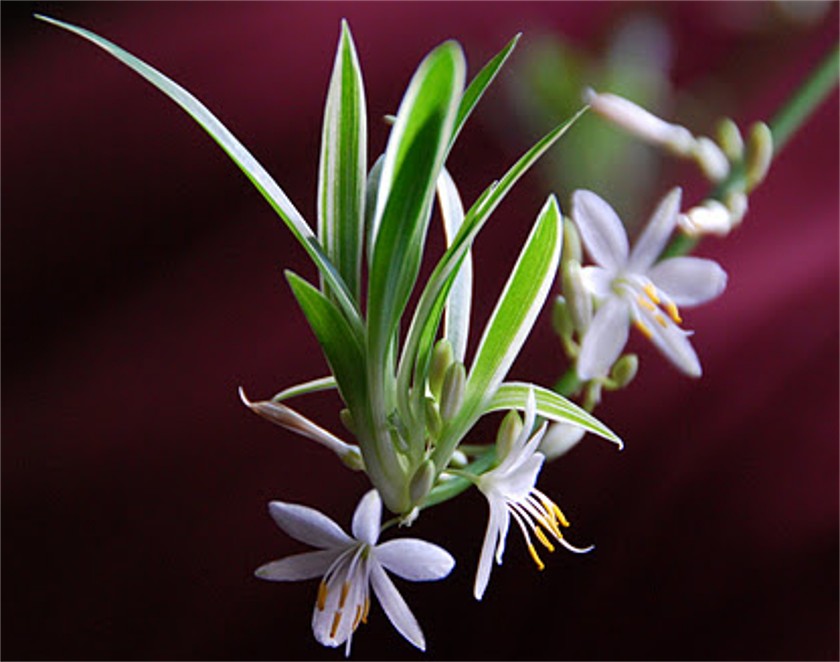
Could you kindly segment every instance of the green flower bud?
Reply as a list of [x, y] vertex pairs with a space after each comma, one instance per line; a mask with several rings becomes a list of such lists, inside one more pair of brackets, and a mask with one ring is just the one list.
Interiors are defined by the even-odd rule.
[[615, 384], [614, 388], [618, 389], [626, 387], [636, 376], [638, 369], [638, 357], [634, 354], [625, 354], [616, 361], [611, 370], [610, 378]]
[[727, 157], [718, 145], [713, 141], [706, 137], [699, 137], [696, 141], [693, 156], [696, 161], [703, 171], [707, 178], [714, 182], [722, 181], [729, 174], [730, 168], [730, 164]]
[[773, 155], [773, 137], [770, 129], [764, 122], [757, 122], [751, 126], [746, 153], [746, 169], [747, 191], [751, 191], [764, 180], [769, 169]]
[[450, 365], [446, 372], [441, 390], [440, 401], [440, 414], [443, 421], [447, 421], [454, 417], [462, 403], [465, 389], [466, 377], [466, 372], [463, 363], [455, 362]]
[[565, 299], [563, 296], [557, 296], [552, 307], [552, 323], [555, 333], [562, 338], [570, 338], [574, 331], [574, 324]]
[[442, 429], [442, 421], [436, 402], [431, 398], [427, 397], [424, 402], [425, 408], [425, 417], [427, 429], [432, 437], [436, 439], [439, 436]]
[[567, 217], [563, 217], [563, 250], [561, 259], [564, 262], [571, 260], [579, 263], [582, 262], [583, 257], [581, 240], [577, 229], [573, 221]]
[[454, 360], [454, 355], [452, 345], [448, 339], [442, 338], [436, 344], [434, 348], [431, 360], [428, 379], [430, 389], [436, 399], [440, 399], [442, 386], [446, 372]]
[[436, 473], [435, 464], [431, 460], [427, 459], [418, 467], [411, 480], [409, 486], [409, 496], [412, 504], [419, 504], [427, 495], [431, 489], [434, 483]]
[[469, 462], [468, 458], [465, 453], [459, 450], [455, 450], [452, 455], [449, 461], [448, 466], [455, 468], [462, 468], [466, 466]]
[[342, 424], [345, 429], [352, 434], [356, 435], [355, 425], [351, 411], [347, 408], [343, 408], [340, 412], [339, 416]]
[[500, 462], [508, 455], [512, 447], [513, 443], [521, 433], [523, 427], [523, 423], [517, 411], [511, 409], [502, 421], [497, 432], [496, 447], [497, 460]]
[[727, 157], [731, 162], [737, 162], [743, 159], [744, 151], [744, 142], [740, 130], [734, 121], [729, 118], [724, 118], [718, 123], [716, 131], [717, 140], [723, 151]]

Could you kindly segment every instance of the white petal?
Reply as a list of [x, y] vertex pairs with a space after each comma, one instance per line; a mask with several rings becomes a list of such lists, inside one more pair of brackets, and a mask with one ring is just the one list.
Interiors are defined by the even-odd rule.
[[390, 621], [401, 635], [419, 649], [425, 651], [425, 640], [422, 632], [413, 614], [391, 580], [387, 575], [381, 565], [374, 560], [371, 563], [371, 574], [370, 578], [373, 589], [382, 607]]
[[671, 190], [662, 200], [657, 207], [644, 230], [636, 242], [630, 256], [627, 270], [637, 273], [644, 273], [652, 265], [662, 252], [676, 225], [681, 202], [681, 189], [678, 187]]
[[258, 578], [273, 581], [297, 581], [322, 576], [343, 550], [339, 548], [314, 551], [291, 556], [265, 564], [256, 570], [255, 574]]
[[379, 537], [382, 508], [381, 498], [374, 488], [364, 495], [360, 501], [354, 513], [351, 530], [355, 538], [370, 545], [375, 545]]
[[316, 510], [302, 505], [274, 501], [269, 504], [270, 514], [279, 527], [292, 537], [307, 544], [324, 549], [346, 547], [354, 542], [333, 520]]
[[627, 341], [629, 329], [629, 310], [625, 301], [617, 297], [610, 297], [601, 307], [594, 316], [593, 321], [585, 335], [577, 363], [577, 372], [580, 379], [584, 381], [597, 377], [604, 377], [620, 354]]
[[609, 204], [593, 192], [585, 190], [578, 190], [572, 195], [573, 218], [580, 232], [583, 242], [592, 258], [601, 266], [613, 270], [617, 270], [626, 264], [629, 249], [626, 232], [619, 217]]
[[499, 488], [506, 497], [514, 501], [523, 501], [535, 486], [545, 458], [541, 453], [535, 453], [520, 463], [516, 468], [505, 475], [503, 480], [499, 480]]
[[698, 357], [688, 338], [691, 334], [683, 330], [667, 318], [661, 317], [664, 321], [665, 327], [661, 326], [648, 312], [643, 312], [644, 322], [652, 333], [651, 340], [654, 344], [676, 367], [689, 376], [699, 377], [703, 374]]
[[489, 517], [478, 565], [474, 586], [474, 596], [477, 600], [481, 600], [488, 584], [491, 571], [493, 558], [496, 547], [503, 517], [507, 517], [506, 508], [501, 501], [488, 498], [489, 508]]
[[432, 543], [418, 539], [408, 538], [388, 541], [377, 546], [374, 551], [375, 557], [386, 569], [403, 578], [412, 581], [428, 581], [442, 579], [450, 573], [455, 564], [454, 558], [444, 549]]
[[586, 266], [581, 271], [581, 278], [584, 288], [598, 299], [602, 299], [606, 298], [612, 294], [612, 283], [615, 278], [615, 274], [611, 271], [602, 267], [594, 266]]
[[727, 279], [727, 274], [717, 263], [711, 260], [694, 257], [677, 257], [667, 259], [656, 265], [647, 273], [655, 285], [669, 296], [677, 305], [686, 306], [691, 306], [704, 303], [720, 295], [726, 287]]

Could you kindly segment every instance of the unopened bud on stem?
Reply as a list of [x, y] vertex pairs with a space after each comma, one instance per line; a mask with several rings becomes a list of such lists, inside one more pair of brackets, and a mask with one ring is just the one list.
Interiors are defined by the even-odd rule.
[[462, 403], [465, 389], [466, 379], [466, 374], [464, 364], [456, 361], [450, 365], [446, 372], [443, 382], [440, 399], [440, 413], [443, 421], [449, 421], [456, 414]]
[[442, 338], [436, 344], [433, 350], [428, 379], [430, 388], [435, 398], [439, 399], [441, 395], [441, 391], [445, 375], [447, 370], [454, 360], [454, 355], [452, 345], [448, 339]]

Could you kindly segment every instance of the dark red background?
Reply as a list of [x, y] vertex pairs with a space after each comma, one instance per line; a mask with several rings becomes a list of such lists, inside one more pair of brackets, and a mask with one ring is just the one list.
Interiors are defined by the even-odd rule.
[[[581, 46], [595, 48], [616, 16], [645, 6], [629, 3], [438, 3], [79, 3], [3, 4], [3, 235], [2, 653], [6, 659], [240, 659], [341, 657], [316, 645], [308, 628], [315, 583], [272, 585], [251, 577], [258, 564], [304, 549], [274, 527], [265, 504], [275, 498], [318, 506], [346, 525], [365, 484], [319, 449], [252, 416], [235, 397], [240, 383], [256, 398], [324, 372], [324, 363], [280, 274], [288, 266], [313, 279], [314, 270], [270, 209], [214, 144], [174, 105], [121, 65], [88, 44], [27, 17], [32, 9], [87, 26], [141, 56], [193, 91], [250, 147], [308, 218], [313, 219], [320, 118], [340, 17], [350, 19], [364, 71], [371, 122], [371, 156], [383, 147], [387, 129], [375, 119], [393, 110], [417, 61], [438, 42], [454, 36], [463, 44], [473, 71], [518, 31], [558, 30]], [[450, 580], [425, 586], [399, 582], [427, 634], [430, 658], [496, 659], [836, 659], [838, 655], [838, 105], [836, 92], [781, 155], [742, 228], [726, 241], [709, 240], [700, 252], [715, 256], [730, 273], [730, 286], [720, 301], [687, 314], [706, 373], [699, 383], [683, 378], [640, 342], [643, 371], [631, 390], [610, 396], [598, 414], [628, 442], [623, 454], [593, 439], [544, 472], [541, 484], [572, 516], [574, 541], [598, 546], [585, 558], [557, 553], [538, 574], [515, 535], [481, 605], [470, 594], [487, 508], [476, 493], [423, 515], [411, 533], [444, 544], [459, 560]], [[819, 27], [799, 28], [768, 18], [770, 3], [672, 3], [646, 8], [661, 13], [676, 36], [675, 83], [684, 86], [710, 71], [739, 86], [740, 107], [719, 109], [744, 123], [768, 116], [837, 39], [837, 5]], [[547, 190], [532, 175], [499, 211], [475, 249], [482, 295], [476, 302], [477, 320], [485, 319]], [[449, 163], [469, 202], [527, 146], [523, 139], [498, 140], [490, 114], [506, 112], [500, 85], [479, 108]], [[549, 383], [559, 374], [560, 353], [544, 318], [512, 374]], [[416, 657], [376, 610], [353, 644], [359, 658]], [[316, 397], [302, 407], [336, 430], [335, 399]], [[734, 10], [764, 29], [725, 27], [721, 17]], [[504, 75], [517, 73], [515, 55]]]

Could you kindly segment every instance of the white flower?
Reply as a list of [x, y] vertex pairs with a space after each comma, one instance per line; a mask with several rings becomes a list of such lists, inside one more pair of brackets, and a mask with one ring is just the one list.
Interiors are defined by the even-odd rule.
[[[529, 534], [529, 529], [541, 544], [550, 552], [554, 551], [554, 546], [548, 536], [571, 551], [582, 553], [594, 548], [578, 549], [567, 542], [560, 531], [560, 527], [569, 527], [569, 522], [556, 504], [535, 486], [538, 475], [546, 458], [537, 450], [546, 428], [545, 423], [532, 437], [527, 437], [534, 424], [536, 404], [532, 391], [526, 405], [524, 425], [497, 466], [475, 479], [476, 485], [489, 501], [489, 518], [478, 566], [474, 587], [474, 598], [481, 600], [488, 584], [494, 555], [497, 564], [501, 564], [511, 516], [520, 528], [531, 556], [539, 569], [544, 569], [544, 565], [537, 552]], [[500, 454], [505, 451], [497, 444]]]
[[288, 535], [319, 549], [288, 557], [261, 566], [255, 573], [258, 578], [276, 581], [294, 581], [322, 576], [312, 620], [313, 633], [317, 641], [325, 646], [336, 647], [346, 642], [345, 654], [349, 655], [352, 636], [359, 625], [366, 622], [370, 606], [369, 590], [371, 586], [388, 618], [400, 634], [421, 650], [425, 650], [425, 640], [417, 621], [385, 570], [412, 581], [438, 580], [448, 575], [455, 563], [451, 555], [439, 546], [418, 539], [408, 538], [392, 540], [378, 544], [382, 507], [378, 492], [372, 489], [360, 500], [352, 520], [352, 537], [348, 536], [333, 520], [316, 510], [305, 506], [275, 501], [269, 504], [270, 515]]
[[663, 260], [655, 264], [676, 224], [682, 192], [677, 187], [664, 197], [631, 252], [623, 225], [613, 208], [595, 193], [579, 189], [573, 195], [573, 217], [587, 250], [597, 265], [584, 268], [583, 275], [586, 286], [600, 305], [583, 340], [577, 366], [578, 375], [583, 380], [605, 377], [626, 344], [631, 320], [640, 331], [654, 343], [673, 364], [690, 376], [699, 377], [702, 371], [696, 354], [688, 339], [689, 333], [680, 328], [681, 319], [678, 307], [697, 305], [717, 297], [725, 288], [727, 276], [723, 269], [714, 261], [693, 257], [676, 257]]

